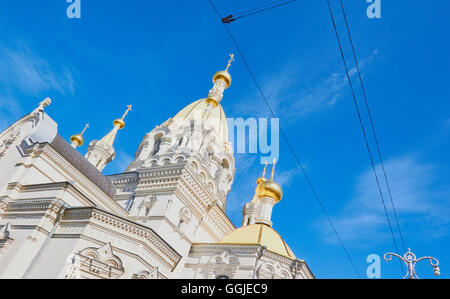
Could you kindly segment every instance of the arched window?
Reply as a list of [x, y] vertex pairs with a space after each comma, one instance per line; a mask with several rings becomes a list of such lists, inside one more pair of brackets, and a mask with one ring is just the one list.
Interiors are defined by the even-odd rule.
[[226, 275], [220, 275], [215, 278], [217, 279], [230, 279], [230, 277]]
[[154, 145], [152, 153], [152, 155], [155, 155], [159, 152], [161, 143], [162, 136], [160, 135], [155, 138], [155, 140]]

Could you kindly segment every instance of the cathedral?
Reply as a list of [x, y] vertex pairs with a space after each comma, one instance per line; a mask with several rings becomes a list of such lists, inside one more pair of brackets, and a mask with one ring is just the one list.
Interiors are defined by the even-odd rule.
[[47, 97], [36, 109], [13, 124], [0, 133], [0, 278], [27, 279], [51, 278], [56, 279], [259, 279], [314, 279], [313, 274], [305, 261], [298, 258], [272, 226], [271, 215], [273, 209], [283, 196], [282, 188], [276, 183], [275, 162], [269, 177], [261, 168], [262, 176], [255, 179], [255, 194], [240, 194], [249, 199], [243, 208], [242, 227], [236, 228], [225, 213], [227, 197], [233, 183], [236, 165], [228, 135], [227, 121], [221, 103], [225, 90], [230, 87], [232, 80], [229, 71], [231, 60], [226, 69], [213, 75], [213, 86], [207, 97], [191, 103], [172, 117], [146, 134], [137, 148], [134, 159], [123, 173], [105, 176], [102, 171], [115, 157], [114, 141], [125, 126], [125, 120], [132, 108], [130, 104], [121, 118], [114, 120], [112, 130], [103, 137], [90, 142], [84, 156], [76, 149], [84, 144], [84, 130], [67, 141], [58, 134], [58, 123], [45, 111], [52, 101]]

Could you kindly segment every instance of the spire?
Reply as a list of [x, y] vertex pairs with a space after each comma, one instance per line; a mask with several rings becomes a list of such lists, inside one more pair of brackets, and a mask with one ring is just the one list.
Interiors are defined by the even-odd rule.
[[84, 143], [84, 139], [83, 135], [87, 129], [88, 127], [89, 129], [89, 124], [86, 124], [83, 130], [80, 134], [73, 135], [70, 139], [72, 147], [75, 148], [82, 146]]
[[113, 146], [118, 130], [123, 129], [125, 125], [124, 119], [127, 115], [132, 109], [132, 105], [128, 105], [127, 109], [123, 115], [120, 119], [116, 119], [113, 123], [114, 127], [108, 134], [101, 139], [92, 141], [88, 147], [88, 151], [85, 157], [88, 161], [96, 167], [99, 171], [103, 170], [105, 166], [115, 158], [115, 152]]
[[220, 103], [223, 97], [224, 90], [230, 87], [232, 80], [231, 76], [228, 71], [231, 65], [234, 60], [234, 54], [230, 54], [230, 59], [227, 66], [225, 70], [217, 72], [213, 77], [213, 81], [214, 85], [210, 91], [206, 100], [208, 107], [206, 111], [210, 111], [213, 108], [217, 107]]
[[123, 129], [125, 127], [125, 123], [124, 120], [127, 115], [130, 112], [128, 111], [132, 111], [132, 105], [128, 105], [127, 108], [127, 109], [123, 115], [122, 118], [114, 120], [113, 124], [114, 126], [113, 130], [100, 140], [109, 146], [113, 146], [114, 141], [116, 136], [119, 129]]

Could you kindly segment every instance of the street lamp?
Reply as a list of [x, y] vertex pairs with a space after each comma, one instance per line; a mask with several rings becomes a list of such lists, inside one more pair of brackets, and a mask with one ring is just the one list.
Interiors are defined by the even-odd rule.
[[404, 278], [404, 279], [408, 278], [409, 279], [419, 279], [415, 271], [415, 265], [419, 262], [423, 260], [429, 260], [430, 263], [433, 268], [434, 274], [436, 276], [440, 276], [439, 262], [436, 258], [430, 257], [422, 257], [418, 259], [416, 259], [416, 254], [412, 253], [410, 249], [409, 248], [407, 253], [405, 253], [403, 257], [395, 253], [385, 253], [384, 258], [387, 262], [391, 261], [393, 256], [397, 257], [405, 263], [407, 267], [407, 272]]

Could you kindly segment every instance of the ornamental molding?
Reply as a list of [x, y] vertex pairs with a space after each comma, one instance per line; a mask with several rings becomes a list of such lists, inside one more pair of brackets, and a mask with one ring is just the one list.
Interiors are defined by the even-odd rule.
[[[217, 206], [212, 207], [208, 213], [207, 209], [212, 203], [222, 199], [209, 191], [204, 184], [197, 178], [198, 176], [188, 163], [182, 163], [174, 165], [170, 165], [163, 167], [155, 167], [148, 169], [142, 169], [138, 171], [138, 182], [136, 183], [136, 177], [135, 173], [113, 176], [109, 177], [118, 188], [125, 187], [129, 184], [137, 184], [133, 194], [138, 195], [147, 195], [152, 193], [163, 194], [169, 194], [174, 193], [192, 212], [198, 219], [204, 219], [212, 226], [209, 233], [214, 239], [218, 239], [233, 231], [235, 228], [224, 212]], [[116, 200], [126, 198], [123, 193], [120, 197], [116, 196]]]
[[63, 217], [63, 221], [86, 220], [93, 224], [97, 223], [101, 227], [108, 228], [115, 232], [120, 232], [128, 237], [132, 236], [143, 241], [155, 255], [160, 257], [160, 260], [166, 264], [169, 268], [174, 269], [182, 257], [168, 244], [162, 239], [151, 229], [139, 224], [126, 219], [115, 216], [105, 211], [100, 210], [96, 208], [71, 208], [67, 209]]
[[[17, 193], [22, 193], [44, 191], [61, 191], [70, 192], [75, 195], [76, 198], [81, 201], [88, 206], [95, 206], [95, 203], [92, 201], [84, 194], [70, 182], [43, 183], [41, 184], [23, 185], [17, 182], [13, 182], [8, 184], [6, 190], [13, 190]], [[8, 196], [11, 199], [13, 199], [10, 193]], [[33, 197], [36, 200], [41, 198]], [[60, 197], [55, 199], [60, 200]], [[49, 197], [45, 197], [44, 200]], [[19, 199], [22, 200], [27, 200], [25, 199]]]
[[[231, 244], [209, 243], [193, 243], [192, 248], [191, 246], [190, 254], [196, 255], [207, 254], [212, 254], [218, 252], [222, 252], [228, 250], [237, 254], [255, 255], [255, 259], [261, 250], [263, 246], [256, 244]], [[261, 260], [266, 260], [275, 261], [287, 267], [291, 267], [293, 260], [275, 253], [268, 250], [265, 250]], [[304, 265], [305, 261], [298, 261]]]
[[[78, 190], [84, 194], [87, 190], [92, 193], [97, 200], [101, 203], [103, 207], [112, 209], [114, 212], [121, 216], [126, 216], [126, 211], [116, 202], [110, 197], [94, 183], [87, 178], [77, 169], [54, 149], [51, 145], [47, 143], [37, 144], [30, 148], [30, 152], [37, 157], [42, 156], [50, 160], [50, 165], [54, 165], [56, 170], [62, 171], [66, 177], [72, 178], [76, 183], [78, 185], [84, 189], [83, 191], [79, 189]], [[90, 195], [85, 197], [90, 198]], [[35, 165], [32, 166], [36, 167]]]
[[125, 271], [121, 259], [113, 253], [113, 249], [110, 242], [99, 248], [89, 247], [82, 250], [72, 256], [71, 260], [71, 264], [68, 268], [65, 278], [68, 279], [94, 278], [117, 279], [121, 277]]
[[139, 272], [135, 274], [133, 274], [132, 279], [167, 279], [159, 272], [157, 267], [156, 267], [151, 270], [144, 270]]
[[188, 238], [184, 232], [174, 224], [165, 216], [132, 216], [126, 218], [129, 219], [133, 221], [146, 220], [146, 221], [151, 220], [158, 220], [166, 222], [173, 230], [173, 232], [174, 232], [178, 233], [180, 237], [184, 240], [190, 245], [192, 245], [192, 241]]

